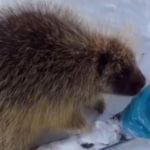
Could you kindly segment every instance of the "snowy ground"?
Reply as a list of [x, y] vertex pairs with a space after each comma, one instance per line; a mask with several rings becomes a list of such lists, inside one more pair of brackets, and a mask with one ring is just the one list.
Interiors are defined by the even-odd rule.
[[[72, 9], [87, 21], [90, 23], [91, 28], [94, 27], [98, 28], [101, 23], [101, 22], [105, 22], [107, 24], [111, 24], [112, 26], [122, 28], [127, 27], [131, 27], [134, 29], [134, 33], [133, 33], [138, 41], [137, 52], [139, 55], [138, 60], [139, 64], [145, 75], [147, 79], [147, 83], [149, 83], [150, 81], [150, 68], [149, 70], [150, 62], [150, 49], [149, 51], [150, 45], [150, 0], [91, 0], [56, 0], [57, 3], [64, 6], [68, 7]], [[110, 116], [120, 111], [127, 105], [130, 100], [130, 98], [122, 97], [117, 97], [107, 96], [107, 106], [106, 111], [104, 116], [100, 117], [100, 119], [103, 118]], [[150, 142], [145, 140], [134, 140], [114, 148], [116, 150], [148, 150], [150, 145]], [[66, 142], [67, 148], [64, 144], [63, 148], [57, 147], [57, 150], [81, 150], [81, 146], [80, 148], [77, 143], [77, 139], [72, 138], [71, 137], [70, 142]], [[2, 7], [5, 5], [13, 5], [15, 0], [0, 0], [0, 6]], [[95, 135], [94, 133], [94, 136], [92, 140], [95, 139], [99, 139], [99, 134]], [[55, 1], [53, 0], [46, 0], [49, 1]], [[110, 148], [110, 150], [113, 150], [113, 148]], [[93, 150], [99, 150], [97, 149], [99, 148], [95, 149]], [[35, 0], [33, 1], [37, 1], [39, 0]], [[50, 150], [49, 148], [46, 150]], [[90, 149], [88, 150], [92, 150], [94, 149]]]

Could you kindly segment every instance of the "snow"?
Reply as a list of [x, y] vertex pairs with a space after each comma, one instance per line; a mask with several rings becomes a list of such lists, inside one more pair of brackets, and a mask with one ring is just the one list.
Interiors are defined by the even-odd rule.
[[42, 146], [36, 150], [66, 150], [66, 148], [69, 150], [85, 150], [85, 148], [80, 145], [86, 144], [87, 145], [88, 143], [88, 149], [92, 150], [96, 150], [104, 148], [108, 146], [108, 145], [112, 145], [120, 141], [121, 135], [121, 129], [119, 125], [119, 122], [115, 120], [110, 120], [106, 122], [101, 121], [97, 121], [95, 124], [95, 126], [91, 132], [82, 134], [82, 135], [71, 136], [69, 139], [61, 140], [63, 141], [54, 142], [54, 143]]
[[[94, 29], [98, 29], [101, 27], [101, 23], [104, 23], [104, 25], [110, 25], [117, 29], [120, 28], [121, 30], [125, 28], [130, 28], [132, 32], [133, 36], [133, 41], [137, 41], [136, 46], [137, 44], [137, 56], [139, 65], [146, 77], [148, 83], [150, 83], [150, 68], [149, 70], [150, 62], [150, 49], [149, 51], [150, 45], [150, 0], [91, 0], [51, 0], [45, 0], [48, 1], [52, 1], [62, 6], [68, 7], [73, 10], [86, 21], [90, 24], [90, 27]], [[126, 105], [130, 102], [130, 98], [126, 97], [106, 96], [106, 101], [107, 105], [106, 109], [105, 114], [99, 117], [99, 120], [105, 120], [114, 114], [123, 110]], [[78, 144], [80, 139], [74, 136], [66, 141], [62, 141], [58, 144], [48, 145], [44, 148], [39, 148], [39, 150], [83, 150], [83, 148]], [[112, 149], [119, 150], [148, 150], [150, 145], [150, 140], [137, 139], [120, 145], [113, 148], [109, 148], [109, 150], [114, 150]], [[89, 139], [93, 141], [98, 142], [102, 141], [102, 134], [96, 130], [94, 130], [93, 133], [89, 133], [88, 136], [82, 135], [84, 140], [88, 142]], [[13, 5], [16, 0], [0, 0], [0, 7], [4, 7], [6, 5]], [[99, 150], [100, 146], [94, 149], [95, 150]], [[98, 129], [102, 131], [106, 131], [106, 129]], [[32, 1], [41, 1], [39, 0], [29, 0]], [[108, 129], [108, 125], [104, 126]], [[24, 0], [19, 0], [20, 3]], [[88, 150], [93, 150], [92, 148]], [[64, 144], [61, 143], [64, 142]]]

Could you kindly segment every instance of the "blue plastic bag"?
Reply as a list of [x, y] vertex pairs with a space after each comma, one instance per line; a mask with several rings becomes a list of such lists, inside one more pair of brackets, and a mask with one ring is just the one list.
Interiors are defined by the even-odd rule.
[[150, 85], [148, 86], [136, 96], [134, 97], [132, 101], [127, 107], [121, 114], [121, 118], [122, 126], [124, 132], [128, 133], [134, 137], [149, 138], [150, 138]]

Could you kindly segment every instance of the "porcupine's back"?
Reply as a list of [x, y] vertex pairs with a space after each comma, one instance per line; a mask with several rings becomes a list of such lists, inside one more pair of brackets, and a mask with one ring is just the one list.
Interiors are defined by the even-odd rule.
[[87, 73], [93, 69], [86, 65], [90, 64], [92, 60], [92, 53], [87, 51], [88, 35], [84, 31], [80, 29], [80, 25], [64, 17], [60, 17], [56, 14], [48, 11], [43, 12], [39, 10], [24, 9], [17, 13], [10, 11], [6, 14], [1, 17], [0, 26], [0, 94], [2, 98], [3, 103], [19, 104], [23, 105], [27, 103], [32, 103], [29, 97], [35, 95], [39, 97], [44, 94], [52, 97], [58, 95], [64, 96], [64, 90], [71, 89], [72, 87], [72, 93], [78, 88], [83, 86], [79, 86], [88, 75]]

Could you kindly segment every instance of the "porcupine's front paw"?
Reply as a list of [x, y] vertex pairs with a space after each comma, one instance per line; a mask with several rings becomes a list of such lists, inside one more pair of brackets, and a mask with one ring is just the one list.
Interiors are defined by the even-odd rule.
[[105, 108], [105, 102], [104, 98], [100, 95], [93, 103], [88, 105], [89, 108], [92, 109], [96, 110], [99, 114], [102, 114], [104, 112]]
[[104, 100], [100, 100], [102, 99], [99, 100], [94, 104], [93, 109], [95, 110], [100, 114], [102, 114], [104, 112], [105, 108], [105, 104]]

